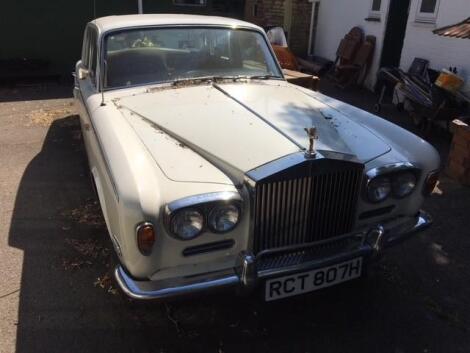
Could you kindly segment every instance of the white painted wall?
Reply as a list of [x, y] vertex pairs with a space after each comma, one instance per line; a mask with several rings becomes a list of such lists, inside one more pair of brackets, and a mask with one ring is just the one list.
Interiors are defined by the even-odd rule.
[[[456, 66], [461, 74], [466, 80], [465, 91], [470, 91], [470, 40], [441, 37], [432, 33], [433, 29], [459, 22], [470, 16], [470, 0], [441, 0], [436, 24], [425, 24], [416, 22], [418, 0], [411, 0], [410, 12], [401, 60], [401, 68], [407, 70], [415, 57], [421, 57], [429, 60], [432, 68], [439, 69]], [[337, 48], [341, 39], [354, 26], [358, 26], [363, 29], [366, 35], [375, 35], [377, 39], [377, 44], [371, 69], [365, 83], [366, 87], [371, 89], [375, 83], [376, 76], [379, 66], [388, 13], [389, 0], [382, 0], [380, 22], [370, 22], [365, 20], [370, 14], [371, 0], [321, 0], [314, 53], [334, 61]]]
[[322, 0], [320, 4], [318, 23], [314, 52], [317, 55], [333, 60], [335, 59], [337, 49], [340, 41], [344, 36], [352, 27], [357, 26], [363, 29], [366, 35], [373, 35], [377, 37], [377, 42], [371, 69], [365, 82], [366, 87], [372, 88], [375, 83], [376, 74], [378, 70], [383, 40], [385, 32], [386, 16], [388, 12], [389, 0], [382, 0], [381, 9], [381, 22], [376, 22], [364, 21], [369, 16], [371, 5], [371, 0]]
[[420, 57], [429, 60], [431, 67], [438, 70], [452, 66], [456, 66], [460, 75], [466, 79], [466, 84], [463, 90], [470, 92], [470, 40], [466, 39], [450, 38], [438, 36], [432, 33], [432, 30], [441, 27], [454, 24], [470, 17], [470, 0], [441, 0], [439, 10], [437, 17], [436, 24], [425, 24], [416, 22], [416, 17], [418, 2], [417, 0], [413, 0], [411, 5], [410, 12], [401, 60], [401, 67], [407, 69], [415, 57]]

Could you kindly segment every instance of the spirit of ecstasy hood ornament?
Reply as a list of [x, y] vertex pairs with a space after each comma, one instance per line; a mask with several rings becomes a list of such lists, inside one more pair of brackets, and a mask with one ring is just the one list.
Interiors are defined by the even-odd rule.
[[307, 151], [305, 153], [306, 158], [314, 158], [316, 155], [315, 142], [318, 138], [318, 136], [316, 127], [312, 126], [311, 128], [305, 128], [304, 130], [307, 132], [309, 140], [309, 147]]

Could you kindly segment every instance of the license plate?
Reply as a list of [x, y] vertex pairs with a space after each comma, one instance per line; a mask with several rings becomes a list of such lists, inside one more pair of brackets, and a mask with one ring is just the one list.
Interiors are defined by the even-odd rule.
[[265, 300], [270, 301], [310, 292], [360, 277], [362, 269], [362, 258], [357, 258], [326, 267], [305, 272], [268, 280], [266, 281], [265, 294]]

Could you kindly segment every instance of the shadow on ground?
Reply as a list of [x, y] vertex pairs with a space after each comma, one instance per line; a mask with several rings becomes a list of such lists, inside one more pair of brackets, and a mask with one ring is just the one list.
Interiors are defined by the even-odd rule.
[[24, 251], [17, 336], [17, 352], [219, 352], [467, 352], [470, 344], [468, 329], [469, 309], [469, 261], [466, 257], [470, 243], [464, 224], [468, 224], [463, 212], [469, 208], [470, 191], [448, 181], [441, 185], [443, 194], [430, 199], [427, 205], [436, 215], [436, 225], [426, 233], [393, 250], [383, 262], [370, 271], [369, 277], [312, 294], [268, 304], [263, 302], [261, 291], [250, 297], [238, 297], [230, 293], [221, 293], [164, 304], [131, 302], [120, 293], [109, 278], [114, 262], [110, 243], [89, 183], [85, 154], [81, 140], [78, 117], [72, 116], [52, 122], [41, 151], [26, 168], [17, 195], [8, 244]]

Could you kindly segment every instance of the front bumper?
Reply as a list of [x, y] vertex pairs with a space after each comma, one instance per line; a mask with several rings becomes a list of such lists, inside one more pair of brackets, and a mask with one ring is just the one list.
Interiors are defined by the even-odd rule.
[[[136, 280], [129, 276], [122, 266], [118, 266], [115, 271], [115, 276], [118, 284], [125, 294], [134, 299], [142, 300], [171, 298], [213, 290], [229, 288], [248, 289], [254, 288], [258, 282], [267, 278], [315, 269], [348, 260], [356, 257], [373, 258], [381, 254], [384, 249], [400, 242], [412, 235], [430, 226], [432, 222], [431, 216], [421, 210], [417, 216], [412, 218], [407, 222], [394, 223], [372, 228], [376, 236], [372, 242], [368, 239], [353, 249], [336, 253], [299, 264], [272, 269], [259, 270], [257, 264], [258, 258], [248, 253], [240, 253], [239, 262], [235, 268], [211, 273], [206, 273], [194, 276], [155, 281], [148, 281]], [[385, 228], [385, 232], [377, 231]]]

